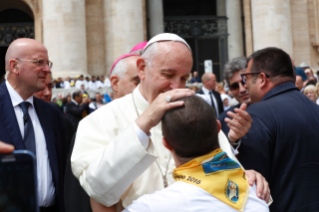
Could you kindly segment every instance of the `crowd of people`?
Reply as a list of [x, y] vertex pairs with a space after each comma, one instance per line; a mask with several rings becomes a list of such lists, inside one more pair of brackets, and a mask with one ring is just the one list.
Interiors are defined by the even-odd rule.
[[[193, 63], [192, 50], [185, 40], [175, 34], [163, 33], [133, 47], [130, 53], [124, 54], [114, 62], [107, 82], [113, 89], [113, 98], [107, 100], [104, 95], [96, 92], [95, 97], [89, 97], [85, 89], [93, 90], [106, 85], [104, 78], [83, 80], [83, 76], [71, 79], [53, 81], [50, 70], [52, 66], [46, 49], [41, 42], [30, 39], [17, 39], [9, 46], [6, 57], [7, 80], [0, 85], [0, 147], [0, 153], [7, 153], [17, 149], [27, 149], [37, 157], [38, 203], [41, 212], [62, 211], [70, 212], [123, 211], [270, 211], [319, 211], [319, 201], [317, 197], [319, 162], [317, 151], [319, 145], [319, 108], [317, 104], [316, 75], [308, 70], [307, 63], [297, 69], [287, 53], [280, 49], [271, 47], [256, 51], [249, 58], [241, 57], [230, 60], [224, 67], [224, 83], [218, 83], [214, 73], [204, 73], [200, 78], [195, 70], [190, 78]], [[68, 88], [75, 85], [76, 90], [65, 97], [59, 95], [52, 101], [52, 88]], [[185, 88], [187, 82], [193, 83], [191, 88]]]

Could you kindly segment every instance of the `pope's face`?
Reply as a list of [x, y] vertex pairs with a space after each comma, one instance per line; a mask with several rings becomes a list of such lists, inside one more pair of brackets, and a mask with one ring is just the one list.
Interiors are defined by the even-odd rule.
[[157, 55], [154, 56], [150, 64], [145, 65], [145, 71], [140, 72], [140, 77], [144, 85], [144, 91], [146, 99], [149, 103], [153, 101], [159, 94], [173, 89], [180, 88], [185, 88], [186, 82], [189, 76], [193, 63], [191, 52], [185, 44], [178, 42], [167, 42], [163, 43], [159, 43], [157, 48]]

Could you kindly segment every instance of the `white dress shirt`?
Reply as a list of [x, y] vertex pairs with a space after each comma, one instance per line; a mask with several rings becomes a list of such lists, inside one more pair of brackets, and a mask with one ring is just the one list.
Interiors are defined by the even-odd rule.
[[[135, 201], [122, 212], [189, 212], [193, 211], [200, 212], [209, 212], [213, 211], [216, 212], [236, 212], [236, 210], [220, 200], [216, 198], [202, 188], [183, 182], [179, 181], [166, 188], [156, 192], [152, 194], [145, 194]], [[246, 212], [269, 212], [269, 209], [265, 201], [260, 199], [256, 195], [256, 184], [250, 187], [249, 194], [246, 205], [243, 211]], [[211, 186], [214, 186], [213, 181]]]
[[89, 89], [95, 91], [98, 87], [97, 86], [97, 82], [96, 81], [92, 82], [94, 81], [90, 81], [89, 84]]
[[111, 87], [111, 83], [109, 78], [106, 78], [104, 83], [105, 87]]
[[84, 89], [88, 89], [88, 82], [86, 80], [82, 80], [78, 79], [75, 84], [75, 86], [77, 89], [81, 89], [81, 85], [84, 85]]
[[70, 82], [68, 81], [64, 81], [64, 89], [68, 89], [72, 86], [70, 86]]
[[[47, 207], [54, 204], [55, 195], [55, 188], [53, 183], [51, 167], [50, 166], [46, 144], [45, 136], [39, 120], [33, 103], [33, 96], [32, 96], [25, 100], [31, 104], [28, 109], [28, 112], [31, 119], [34, 130], [35, 136], [36, 151], [37, 171], [37, 178], [38, 186], [37, 184], [38, 196], [38, 200], [39, 206]], [[15, 113], [21, 134], [24, 139], [24, 131], [23, 112], [19, 105], [20, 103], [24, 101], [20, 95], [14, 90], [8, 81], [5, 81], [10, 96]]]
[[[212, 92], [211, 96], [214, 103], [215, 108], [217, 116], [217, 119], [219, 115], [219, 111], [217, 101], [213, 93]], [[204, 87], [202, 87], [202, 89], [205, 95], [206, 95], [210, 98], [209, 96], [210, 94], [209, 95], [210, 90], [209, 90]], [[209, 102], [211, 103], [209, 103], [212, 107], [212, 103], [211, 100]]]

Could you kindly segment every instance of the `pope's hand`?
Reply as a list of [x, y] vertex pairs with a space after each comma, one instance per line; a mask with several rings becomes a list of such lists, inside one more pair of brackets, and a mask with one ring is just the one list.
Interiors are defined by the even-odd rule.
[[174, 89], [161, 94], [157, 96], [157, 97], [140, 116], [136, 119], [136, 123], [141, 130], [148, 134], [151, 128], [157, 125], [161, 120], [166, 111], [184, 105], [184, 101], [174, 101], [181, 98], [191, 96], [195, 94], [195, 92], [189, 89]]

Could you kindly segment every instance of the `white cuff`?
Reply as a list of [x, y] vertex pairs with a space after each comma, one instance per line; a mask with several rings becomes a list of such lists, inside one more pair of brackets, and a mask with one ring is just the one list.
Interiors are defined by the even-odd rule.
[[134, 122], [133, 127], [136, 134], [139, 140], [145, 149], [147, 149], [147, 148], [149, 144], [149, 138], [151, 135], [150, 133], [146, 134], [145, 133], [145, 132], [140, 129], [136, 123], [137, 122]]
[[238, 139], [240, 140], [236, 143], [238, 144], [235, 149], [232, 144], [231, 146], [230, 144], [233, 153], [236, 157], [239, 153], [239, 151], [238, 150], [241, 144], [241, 139]]

